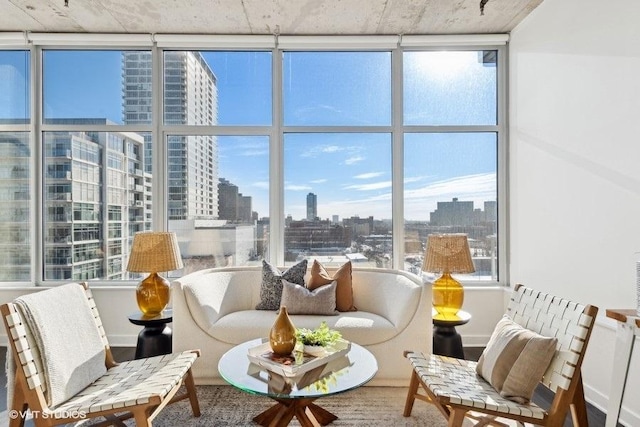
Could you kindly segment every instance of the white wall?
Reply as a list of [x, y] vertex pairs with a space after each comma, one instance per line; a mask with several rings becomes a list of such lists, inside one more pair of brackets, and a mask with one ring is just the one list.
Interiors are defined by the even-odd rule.
[[[510, 59], [510, 172], [509, 189], [511, 283], [518, 282], [581, 302], [600, 306], [600, 314], [587, 357], [583, 374], [589, 401], [605, 409], [609, 394], [615, 322], [604, 317], [606, 308], [636, 308], [635, 252], [640, 252], [640, 5], [637, 0], [544, 0], [542, 4], [512, 32], [509, 49]], [[640, 425], [637, 398], [640, 393], [640, 348], [633, 359], [622, 418], [627, 425]]]
[[[116, 347], [122, 346], [127, 347], [133, 347], [136, 345], [137, 335], [142, 328], [130, 323], [127, 316], [138, 311], [135, 294], [135, 287], [131, 286], [105, 287], [95, 286], [91, 288], [97, 307], [111, 346]], [[0, 288], [0, 305], [9, 302], [20, 296], [28, 293], [42, 290], [44, 288], [32, 288]], [[4, 327], [0, 327], [0, 345], [7, 346], [7, 336]]]

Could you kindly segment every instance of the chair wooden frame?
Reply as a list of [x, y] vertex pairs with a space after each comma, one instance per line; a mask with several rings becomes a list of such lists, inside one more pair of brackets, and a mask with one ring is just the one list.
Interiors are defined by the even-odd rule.
[[[505, 425], [495, 418], [510, 419], [522, 423], [553, 427], [563, 427], [568, 410], [571, 412], [574, 427], [588, 426], [586, 407], [581, 372], [581, 367], [598, 310], [594, 305], [582, 305], [519, 285], [514, 288], [506, 314], [517, 323], [526, 328], [544, 336], [556, 337], [558, 341], [556, 352], [540, 383], [556, 393], [547, 410], [532, 403], [523, 405], [504, 398], [475, 372], [476, 362], [411, 352], [404, 352], [413, 368], [403, 415], [410, 417], [415, 399], [422, 400], [434, 404], [448, 421], [450, 427], [461, 426], [466, 418], [476, 419], [479, 425]], [[421, 387], [426, 394], [419, 393]]]
[[[120, 363], [115, 362], [91, 292], [86, 283], [78, 283], [84, 290], [105, 347], [105, 365], [108, 373], [72, 398], [53, 408], [48, 405], [46, 397], [46, 386], [43, 380], [41, 363], [38, 355], [41, 350], [35, 346], [29, 330], [14, 303], [3, 304], [0, 308], [16, 368], [12, 384], [8, 384], [12, 393], [11, 411], [10, 427], [24, 426], [27, 409], [31, 409], [34, 425], [44, 427], [76, 422], [86, 418], [106, 417], [104, 421], [95, 426], [124, 425], [123, 420], [134, 417], [136, 426], [151, 426], [153, 420], [166, 405], [180, 400], [189, 399], [194, 416], [201, 416], [191, 367], [200, 354], [199, 350], [193, 350]], [[148, 387], [148, 391], [135, 395], [134, 386], [141, 388]], [[177, 394], [183, 384], [186, 390]], [[105, 402], [100, 401], [100, 397], [105, 397]]]

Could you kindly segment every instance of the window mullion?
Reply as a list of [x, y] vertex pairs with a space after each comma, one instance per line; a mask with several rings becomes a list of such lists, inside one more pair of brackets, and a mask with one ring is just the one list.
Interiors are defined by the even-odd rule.
[[404, 189], [403, 181], [404, 171], [403, 129], [402, 125], [403, 121], [403, 94], [402, 77], [403, 73], [402, 56], [401, 48], [397, 48], [392, 51], [392, 71], [391, 75], [392, 81], [392, 187], [392, 222], [393, 268], [403, 270], [404, 258]]
[[282, 51], [276, 48], [273, 52], [272, 59], [272, 86], [273, 90], [272, 117], [273, 128], [270, 140], [269, 175], [269, 206], [270, 224], [269, 259], [277, 265], [284, 265], [284, 179], [283, 175], [284, 165], [284, 152], [283, 145], [284, 141], [283, 126], [282, 68], [283, 55]]
[[42, 135], [43, 110], [42, 53], [42, 48], [37, 46], [31, 46], [31, 91], [30, 98], [31, 102], [30, 137], [32, 153], [32, 186], [34, 194], [31, 205], [31, 218], [37, 226], [32, 228], [32, 241], [37, 242], [32, 248], [31, 276], [34, 280], [36, 285], [43, 283], [44, 279], [45, 245], [44, 238], [45, 234], [44, 223], [44, 172], [43, 168], [44, 160], [44, 143]]

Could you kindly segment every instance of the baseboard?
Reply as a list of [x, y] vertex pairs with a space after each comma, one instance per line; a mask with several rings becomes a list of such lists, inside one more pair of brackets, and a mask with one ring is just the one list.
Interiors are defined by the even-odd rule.
[[[605, 414], [607, 413], [608, 401], [609, 401], [608, 396], [594, 388], [584, 384], [585, 396], [586, 401]], [[618, 423], [628, 427], [640, 426], [640, 414], [634, 412], [628, 409], [629, 404], [622, 407], [620, 413]], [[627, 402], [630, 400], [628, 396]]]

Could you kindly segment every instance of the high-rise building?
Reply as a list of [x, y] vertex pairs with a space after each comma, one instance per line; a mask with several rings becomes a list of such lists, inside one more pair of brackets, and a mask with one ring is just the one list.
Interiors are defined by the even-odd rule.
[[240, 192], [238, 199], [238, 218], [239, 222], [244, 223], [248, 223], [252, 222], [252, 200], [251, 196], [243, 196]]
[[220, 178], [218, 187], [219, 201], [219, 219], [223, 219], [235, 223], [242, 223], [246, 224], [252, 222], [252, 198], [249, 196], [244, 196], [238, 191], [238, 187], [227, 180], [223, 178]]
[[[147, 183], [150, 177], [144, 172], [143, 137], [129, 132], [110, 132], [57, 131], [44, 133], [44, 241], [45, 280], [88, 280], [100, 278], [115, 279], [124, 279], [126, 274], [126, 263], [133, 236], [137, 232], [150, 229], [150, 209]], [[106, 119], [58, 119], [55, 124], [107, 124]]]
[[430, 213], [430, 225], [435, 226], [464, 226], [473, 225], [475, 216], [474, 213], [474, 205], [473, 201], [459, 201], [457, 197], [448, 202], [437, 202], [437, 209]]
[[230, 221], [234, 221], [237, 219], [238, 207], [237, 203], [238, 197], [238, 187], [227, 180], [220, 177], [218, 186], [219, 208], [219, 219]]
[[[215, 136], [174, 136], [167, 136], [168, 192], [168, 220], [205, 219], [215, 219], [218, 215], [218, 177], [217, 144]], [[164, 106], [163, 119], [165, 124], [180, 125], [215, 125], [217, 121], [217, 88], [215, 75], [199, 52], [183, 51], [166, 51], [164, 55]], [[151, 52], [125, 51], [123, 55], [123, 119], [125, 124], [151, 123], [152, 109], [151, 84]], [[151, 170], [151, 142], [150, 135], [145, 135], [145, 164], [149, 173]]]
[[24, 133], [0, 132], [0, 250], [4, 255], [0, 261], [0, 281], [28, 281], [31, 277], [31, 246], [30, 207], [31, 203], [30, 184], [30, 152], [28, 136]]
[[317, 195], [313, 193], [308, 193], [306, 200], [306, 219], [309, 221], [315, 221], [317, 217]]

